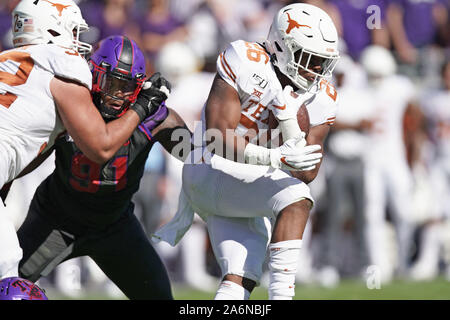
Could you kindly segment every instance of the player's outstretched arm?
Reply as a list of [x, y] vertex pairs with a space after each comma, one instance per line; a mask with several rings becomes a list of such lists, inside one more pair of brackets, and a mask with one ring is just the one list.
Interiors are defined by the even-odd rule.
[[55, 101], [60, 117], [66, 128], [76, 144], [87, 157], [98, 163], [103, 163], [110, 159], [116, 152], [127, 140], [140, 122], [140, 118], [135, 111], [130, 110], [118, 119], [117, 119], [106, 124], [91, 99], [90, 91], [85, 87], [75, 82], [56, 77], [51, 80], [50, 89]]
[[163, 122], [151, 131], [152, 135], [171, 155], [184, 162], [190, 151], [194, 150], [191, 142], [192, 132], [189, 130], [184, 121], [177, 112], [170, 108], [168, 108], [168, 116]]

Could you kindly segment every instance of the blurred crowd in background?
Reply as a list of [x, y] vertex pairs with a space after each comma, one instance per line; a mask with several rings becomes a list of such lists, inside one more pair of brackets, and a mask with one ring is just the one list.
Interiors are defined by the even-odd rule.
[[[341, 57], [331, 81], [338, 90], [339, 104], [337, 119], [326, 142], [324, 162], [318, 177], [310, 184], [316, 204], [305, 232], [301, 263], [298, 269], [297, 282], [334, 287], [343, 279], [378, 277], [383, 284], [398, 278], [413, 281], [428, 281], [440, 276], [450, 280], [450, 0], [317, 0], [300, 2], [311, 3], [325, 10], [333, 19], [341, 38]], [[136, 41], [148, 57], [147, 76], [158, 70], [171, 81], [174, 89], [166, 104], [178, 112], [192, 131], [207, 98], [214, 74], [217, 56], [232, 41], [240, 39], [261, 42], [265, 39], [274, 15], [281, 7], [297, 1], [241, 0], [79, 0], [79, 4], [90, 29], [83, 39], [94, 45], [107, 36], [123, 33]], [[140, 189], [135, 196], [136, 211], [149, 234], [168, 221], [176, 211], [181, 181], [182, 164], [156, 145], [150, 153]], [[207, 291], [216, 291], [220, 274], [211, 250], [203, 221], [198, 219], [177, 247], [161, 243], [155, 246], [166, 264], [172, 283]], [[76, 297], [93, 288], [99, 288], [111, 296], [121, 297], [121, 293], [105, 277], [92, 261], [80, 258], [62, 264], [49, 277], [42, 280], [44, 286], [54, 286], [64, 294]], [[16, 181], [6, 202], [19, 227], [36, 187], [54, 168], [52, 156], [35, 172]], [[11, 48], [11, 10], [18, 0], [2, 0], [0, 4], [0, 49]]]

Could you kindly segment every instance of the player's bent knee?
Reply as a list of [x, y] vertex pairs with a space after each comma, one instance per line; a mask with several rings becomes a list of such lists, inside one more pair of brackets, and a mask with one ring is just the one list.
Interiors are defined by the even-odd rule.
[[279, 221], [281, 216], [284, 216], [284, 220], [285, 219], [291, 223], [296, 223], [296, 220], [292, 220], [295, 219], [307, 219], [309, 216], [310, 211], [312, 207], [312, 201], [306, 198], [304, 198], [300, 200], [290, 204], [281, 210], [277, 217]]
[[311, 199], [306, 198], [302, 198], [297, 201], [290, 204], [283, 209], [282, 212], [287, 211], [301, 212], [308, 213], [312, 209], [313, 205], [313, 203]]
[[19, 263], [22, 253], [22, 251], [18, 251], [6, 257], [0, 257], [2, 261], [2, 263], [0, 263], [0, 278], [13, 277], [19, 276], [18, 275], [18, 267]]

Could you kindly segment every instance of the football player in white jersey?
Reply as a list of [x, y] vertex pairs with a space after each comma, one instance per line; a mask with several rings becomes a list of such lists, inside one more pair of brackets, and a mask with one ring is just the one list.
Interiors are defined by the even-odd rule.
[[[275, 16], [267, 39], [263, 44], [246, 42], [241, 40], [232, 42], [217, 60], [217, 73], [203, 112], [203, 124], [206, 136], [215, 134], [216, 148], [214, 155], [208, 154], [204, 145], [194, 151], [193, 163], [185, 163], [183, 170], [183, 183], [178, 211], [173, 220], [155, 233], [155, 239], [163, 240], [175, 245], [190, 226], [195, 211], [206, 221], [211, 242], [223, 279], [214, 299], [248, 299], [255, 285], [259, 283], [268, 245], [270, 276], [269, 299], [291, 299], [295, 295], [294, 284], [303, 233], [313, 201], [307, 184], [314, 179], [318, 172], [322, 155], [319, 151], [335, 117], [337, 106], [337, 92], [324, 78], [330, 76], [339, 56], [337, 48], [338, 35], [331, 19], [325, 12], [315, 6], [304, 4], [293, 4], [283, 7]], [[270, 113], [278, 120], [284, 143], [278, 149], [272, 144], [270, 148], [263, 136], [271, 126]], [[306, 140], [298, 125], [297, 112], [302, 104], [306, 105], [310, 120], [310, 128]], [[203, 158], [194, 156], [197, 150], [202, 151]], [[275, 222], [272, 234], [271, 220]], [[209, 143], [208, 150], [213, 149]]]
[[[119, 119], [106, 124], [92, 101], [90, 92], [92, 81], [91, 73], [83, 55], [90, 52], [91, 46], [78, 40], [80, 33], [88, 29], [78, 6], [71, 0], [21, 0], [12, 13], [13, 44], [15, 48], [0, 53], [0, 188], [14, 179], [40, 154], [50, 147], [57, 135], [66, 129], [75, 142], [88, 157], [99, 163], [105, 162], [125, 143], [139, 123], [150, 115], [155, 104], [159, 104], [168, 96], [154, 85], [145, 85], [147, 90], [141, 90], [144, 80], [136, 85], [133, 91], [127, 98], [130, 102], [130, 110]], [[22, 255], [17, 239], [14, 226], [4, 213], [6, 209], [0, 200], [0, 278], [18, 275], [17, 267]], [[164, 80], [161, 76], [158, 80], [160, 86]]]
[[428, 125], [428, 132], [432, 144], [424, 146], [422, 151], [424, 160], [433, 197], [432, 196], [433, 205], [427, 204], [427, 214], [423, 219], [423, 227], [420, 238], [417, 258], [411, 268], [410, 275], [414, 280], [430, 280], [439, 275], [441, 264], [445, 265], [446, 278], [450, 282], [450, 157], [450, 61], [448, 58], [442, 67], [442, 87], [435, 91], [427, 92], [423, 98], [423, 109]]
[[[377, 45], [366, 47], [361, 55], [361, 64], [367, 73], [369, 98], [365, 105], [371, 110], [369, 117], [374, 121], [368, 136], [368, 144], [371, 148], [366, 148], [364, 155], [365, 211], [367, 253], [370, 265], [377, 266], [382, 283], [389, 283], [396, 273], [401, 276], [406, 274], [409, 264], [409, 253], [413, 237], [412, 220], [411, 221], [413, 181], [411, 169], [408, 164], [404, 138], [403, 124], [405, 112], [412, 104], [416, 98], [416, 89], [414, 85], [407, 77], [397, 74], [397, 65], [391, 52], [385, 48]], [[395, 232], [397, 249], [392, 247], [386, 223], [386, 206], [390, 208], [391, 219]], [[397, 258], [397, 266], [391, 257], [390, 252]]]

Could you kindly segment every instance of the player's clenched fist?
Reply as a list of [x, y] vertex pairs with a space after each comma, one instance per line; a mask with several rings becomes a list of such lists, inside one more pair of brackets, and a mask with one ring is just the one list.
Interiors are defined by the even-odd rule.
[[142, 89], [139, 94], [135, 103], [131, 107], [139, 116], [142, 121], [153, 114], [163, 102], [167, 99], [170, 93], [171, 87], [170, 82], [166, 79], [158, 72], [150, 77], [144, 84]]

